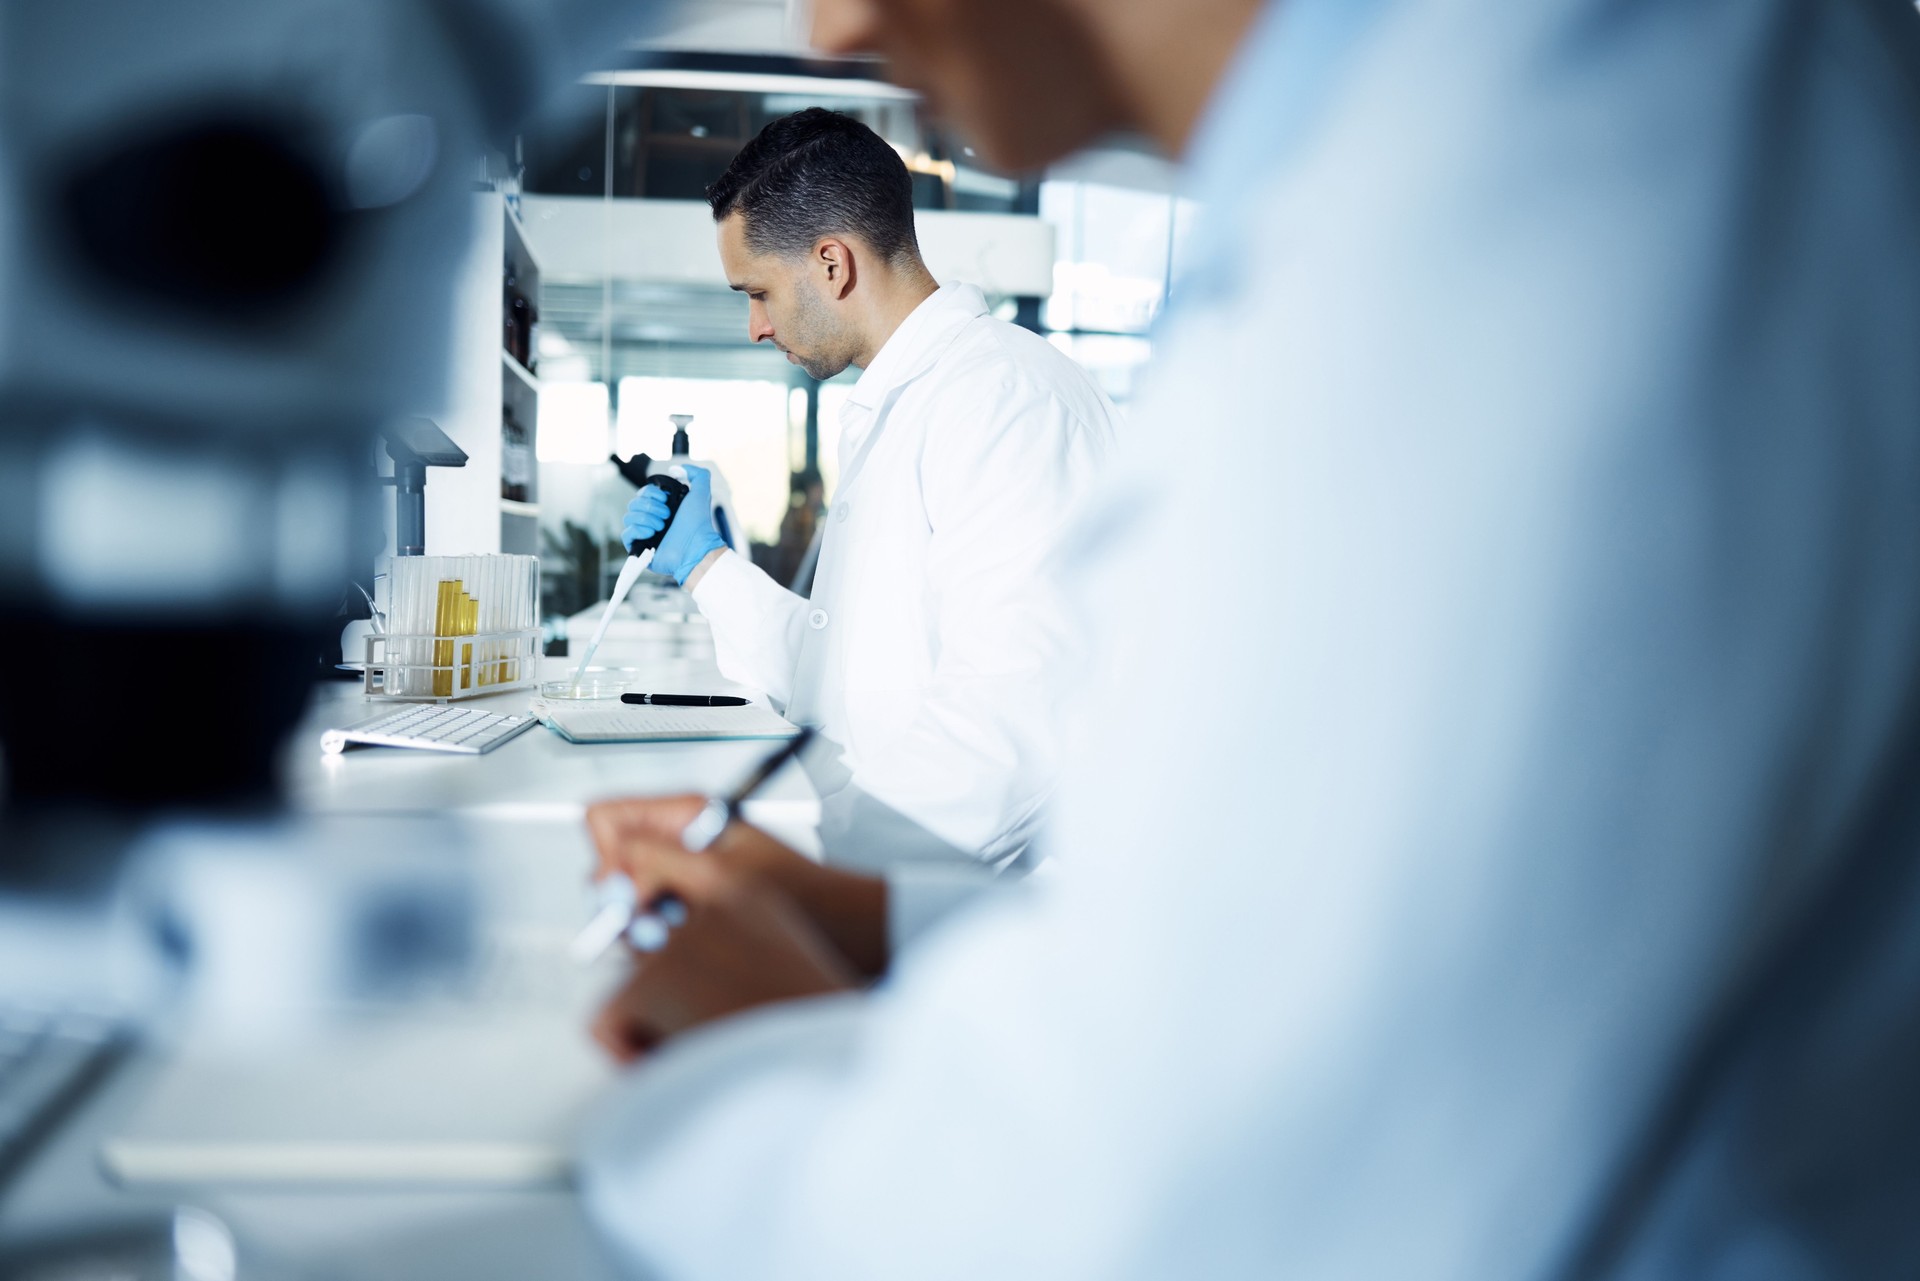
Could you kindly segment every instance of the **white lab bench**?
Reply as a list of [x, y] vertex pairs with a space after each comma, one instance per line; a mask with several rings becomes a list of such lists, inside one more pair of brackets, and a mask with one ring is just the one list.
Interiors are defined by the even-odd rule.
[[[771, 748], [765, 741], [575, 746], [541, 725], [478, 758], [434, 752], [354, 748], [339, 756], [322, 756], [317, 746], [321, 730], [367, 718], [395, 704], [367, 702], [357, 686], [343, 682], [319, 688], [305, 724], [290, 742], [281, 771], [294, 806], [311, 813], [453, 813], [481, 819], [544, 820], [577, 823], [589, 802], [613, 796], [710, 790], [729, 787]], [[805, 845], [819, 816], [818, 802], [801, 769], [784, 770], [746, 809], [751, 822]], [[752, 694], [722, 678], [710, 659], [624, 659], [656, 692]], [[529, 710], [534, 693], [518, 691], [462, 701], [454, 705], [510, 714]], [[568, 659], [545, 659], [542, 679], [559, 680], [572, 675]]]
[[[284, 1275], [392, 1279], [601, 1278], [615, 1275], [568, 1190], [431, 1191], [399, 1187], [328, 1190], [184, 1188], [172, 1194], [118, 1188], [101, 1173], [97, 1152], [137, 1110], [167, 1062], [153, 1049], [140, 1049], [99, 1086], [0, 1191], [0, 1235], [140, 1217], [190, 1203], [210, 1210], [234, 1228], [242, 1245], [289, 1269]], [[352, 723], [391, 705], [366, 702], [357, 685], [342, 682], [317, 686], [306, 721], [289, 744], [282, 764], [286, 791], [295, 811], [319, 815], [453, 815], [471, 824], [475, 865], [493, 900], [512, 904], [516, 919], [491, 925], [558, 943], [585, 919], [590, 846], [580, 821], [586, 804], [607, 796], [724, 789], [769, 749], [763, 742], [578, 746], [540, 725], [482, 757], [365, 748], [323, 758], [317, 745], [322, 729]], [[789, 768], [748, 810], [753, 821], [804, 842], [818, 818], [818, 803], [801, 770]], [[721, 693], [732, 690], [707, 660], [670, 658], [635, 661], [656, 691]], [[600, 973], [597, 986], [575, 983], [564, 997], [582, 1026], [604, 985], [618, 978], [618, 967]], [[509, 712], [527, 709], [533, 693], [521, 690], [472, 700], [471, 706]], [[566, 660], [546, 660], [548, 680], [569, 675]], [[252, 1276], [243, 1254], [240, 1277]]]

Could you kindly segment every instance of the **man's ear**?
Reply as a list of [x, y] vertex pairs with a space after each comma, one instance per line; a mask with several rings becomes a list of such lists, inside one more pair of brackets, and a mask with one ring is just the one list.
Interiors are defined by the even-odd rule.
[[814, 268], [823, 281], [828, 296], [836, 301], [843, 300], [851, 293], [855, 283], [857, 270], [856, 257], [852, 247], [845, 241], [835, 238], [824, 238], [816, 244], [813, 257]]

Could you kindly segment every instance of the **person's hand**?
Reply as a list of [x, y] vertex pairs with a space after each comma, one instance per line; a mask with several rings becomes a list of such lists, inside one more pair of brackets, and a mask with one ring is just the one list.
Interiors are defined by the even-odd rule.
[[618, 1062], [630, 1062], [687, 1029], [762, 1005], [855, 989], [859, 982], [845, 962], [793, 904], [763, 879], [739, 873], [701, 854], [661, 850], [650, 862], [656, 893], [672, 893], [686, 905], [687, 915], [662, 950], [639, 958], [630, 980], [603, 1006], [592, 1027], [594, 1037]]
[[621, 540], [624, 547], [647, 540], [664, 528], [668, 531], [656, 550], [650, 568], [669, 575], [682, 585], [710, 553], [727, 549], [712, 520], [711, 478], [707, 469], [685, 464], [684, 470], [689, 491], [669, 524], [667, 494], [655, 484], [643, 485], [629, 504], [624, 515]]
[[[860, 974], [877, 978], [888, 962], [886, 886], [884, 880], [821, 866], [756, 828], [736, 821], [727, 827], [702, 856], [735, 874], [764, 881], [791, 901]], [[587, 809], [587, 824], [597, 850], [596, 878], [619, 873], [633, 881], [639, 902], [651, 901], [665, 890], [659, 871], [662, 859], [685, 854], [679, 835], [707, 803], [699, 794], [658, 798], [623, 799], [598, 803]]]
[[[647, 872], [644, 857], [628, 866], [628, 846], [638, 847], [634, 853], [643, 854], [646, 847], [653, 846], [681, 849], [680, 835], [704, 807], [709, 799], [696, 793], [659, 797], [625, 798], [594, 803], [586, 810], [586, 824], [595, 846], [596, 864], [594, 880], [616, 872], [630, 875], [639, 889]], [[723, 839], [732, 833], [722, 832]]]

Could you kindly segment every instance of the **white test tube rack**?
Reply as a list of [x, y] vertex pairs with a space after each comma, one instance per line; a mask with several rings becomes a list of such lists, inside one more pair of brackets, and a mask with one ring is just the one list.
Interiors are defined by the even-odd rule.
[[[431, 608], [436, 630], [376, 633], [367, 637], [363, 690], [369, 700], [442, 703], [537, 686], [543, 649], [541, 631], [537, 626], [506, 630], [476, 630], [483, 613], [476, 600], [464, 594], [464, 580], [441, 580], [438, 587], [450, 590]], [[462, 558], [467, 563], [488, 559], [534, 561], [524, 574], [527, 594], [522, 618], [537, 618], [539, 575], [537, 558]], [[415, 608], [411, 613], [417, 619], [422, 610]]]
[[[518, 631], [446, 636], [368, 636], [364, 691], [368, 698], [386, 701], [446, 702], [536, 686], [542, 649], [539, 629]], [[445, 662], [403, 660], [395, 655], [419, 653], [446, 658]]]

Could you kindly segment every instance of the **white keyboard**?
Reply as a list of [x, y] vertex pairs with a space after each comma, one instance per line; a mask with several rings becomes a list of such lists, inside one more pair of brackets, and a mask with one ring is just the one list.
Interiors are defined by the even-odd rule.
[[353, 744], [410, 748], [477, 755], [489, 751], [535, 725], [538, 719], [528, 714], [508, 715], [446, 705], [415, 705], [384, 713], [350, 727], [326, 730], [321, 739], [322, 750], [335, 755]]

